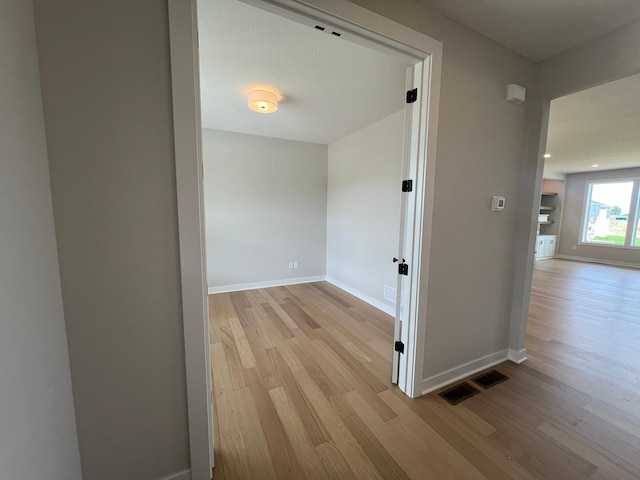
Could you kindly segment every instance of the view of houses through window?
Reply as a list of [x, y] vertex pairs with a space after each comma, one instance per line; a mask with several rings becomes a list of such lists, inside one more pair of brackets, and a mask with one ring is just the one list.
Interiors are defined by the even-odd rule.
[[588, 184], [585, 211], [584, 226], [582, 241], [588, 243], [598, 243], [614, 245], [640, 247], [640, 224], [638, 220], [640, 179], [629, 179], [621, 181], [593, 182]]

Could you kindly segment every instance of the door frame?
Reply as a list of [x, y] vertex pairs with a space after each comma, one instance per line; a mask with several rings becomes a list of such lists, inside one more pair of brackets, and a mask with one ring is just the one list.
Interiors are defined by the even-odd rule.
[[394, 344], [398, 341], [404, 345], [404, 355], [394, 351], [392, 381], [404, 392], [412, 398], [423, 393], [419, 390], [416, 381], [422, 382], [422, 368], [424, 361], [424, 332], [421, 327], [426, 328], [424, 321], [418, 315], [420, 304], [420, 292], [426, 289], [425, 281], [420, 276], [424, 268], [428, 275], [428, 267], [424, 267], [422, 254], [425, 241], [422, 221], [425, 207], [425, 193], [433, 193], [433, 188], [426, 188], [424, 183], [434, 175], [427, 175], [426, 163], [420, 160], [426, 158], [424, 150], [426, 136], [425, 121], [428, 117], [428, 95], [423, 94], [430, 91], [431, 57], [427, 57], [415, 64], [407, 74], [407, 90], [418, 89], [418, 97], [415, 103], [408, 104], [405, 110], [403, 169], [403, 179], [413, 180], [412, 192], [402, 193], [401, 220], [398, 253], [398, 260], [409, 265], [408, 275], [398, 275], [396, 313], [394, 332]]
[[[197, 25], [197, 0], [168, 0], [174, 119], [175, 153], [183, 311], [191, 469], [191, 480], [210, 479], [213, 465], [213, 413], [208, 322], [208, 288], [206, 282], [206, 260], [203, 213], [202, 154]], [[423, 377], [427, 315], [427, 298], [434, 198], [436, 147], [442, 64], [442, 43], [401, 24], [344, 0], [241, 0], [295, 19], [319, 20], [346, 31], [353, 40], [378, 44], [380, 48], [406, 54], [429, 66], [428, 74], [424, 75], [417, 102], [419, 122], [417, 129], [414, 189], [411, 201], [414, 206], [412, 217], [407, 219], [407, 232], [413, 240], [413, 248], [407, 254], [411, 262], [405, 350], [406, 372], [398, 386], [410, 397], [420, 396]]]
[[208, 290], [206, 274], [206, 247], [204, 225], [204, 203], [203, 182], [201, 108], [199, 80], [199, 63], [196, 0], [168, 0], [174, 130], [174, 138], [182, 299], [190, 458], [190, 479], [195, 480], [211, 479], [214, 465], [213, 395], [210, 354], [208, 314]]

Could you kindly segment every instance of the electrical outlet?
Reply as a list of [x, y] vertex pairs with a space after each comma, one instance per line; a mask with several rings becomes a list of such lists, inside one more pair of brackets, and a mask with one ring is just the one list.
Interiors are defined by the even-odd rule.
[[576, 244], [575, 246], [574, 244], [572, 247], [572, 251], [573, 249], [575, 251], [577, 248]]
[[293, 267], [294, 269], [298, 269], [299, 267], [299, 263], [298, 261], [294, 261], [293, 263]]
[[290, 261], [292, 262], [289, 262], [289, 267], [287, 267], [291, 270], [294, 269], [294, 262]]

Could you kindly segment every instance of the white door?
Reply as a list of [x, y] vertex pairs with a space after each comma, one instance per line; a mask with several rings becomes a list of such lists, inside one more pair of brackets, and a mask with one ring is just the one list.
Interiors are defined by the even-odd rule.
[[[396, 312], [394, 334], [394, 350], [393, 359], [392, 382], [398, 385], [403, 391], [407, 392], [407, 357], [409, 345], [408, 338], [408, 323], [410, 319], [410, 294], [413, 269], [418, 270], [420, 265], [415, 265], [412, 261], [414, 246], [414, 231], [416, 211], [415, 195], [418, 176], [419, 132], [422, 79], [425, 67], [425, 62], [421, 62], [407, 69], [407, 102], [405, 110], [403, 166], [402, 171], [402, 184], [397, 186], [402, 190], [400, 218], [400, 229], [398, 254], [394, 259], [398, 269]], [[416, 99], [410, 98], [414, 94]]]

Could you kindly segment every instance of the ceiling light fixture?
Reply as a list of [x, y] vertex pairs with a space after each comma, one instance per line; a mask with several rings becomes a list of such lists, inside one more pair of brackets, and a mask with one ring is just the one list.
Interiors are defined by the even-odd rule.
[[591, 166], [592, 168], [596, 168], [599, 167], [599, 164], [592, 164]]
[[547, 153], [546, 153], [542, 156], [545, 158], [551, 158], [551, 154]]
[[271, 91], [264, 89], [257, 89], [249, 91], [248, 95], [248, 105], [251, 110], [261, 113], [272, 113], [278, 110], [278, 95]]

